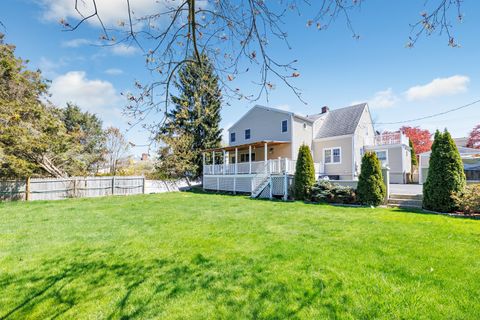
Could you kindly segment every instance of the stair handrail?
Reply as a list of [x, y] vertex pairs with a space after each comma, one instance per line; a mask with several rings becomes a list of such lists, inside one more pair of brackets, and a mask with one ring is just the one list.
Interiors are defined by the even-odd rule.
[[263, 183], [265, 182], [265, 181], [268, 177], [268, 161], [264, 163], [264, 165], [261, 170], [252, 177], [251, 184], [251, 192], [253, 196], [254, 194], [254, 193], [259, 186]]

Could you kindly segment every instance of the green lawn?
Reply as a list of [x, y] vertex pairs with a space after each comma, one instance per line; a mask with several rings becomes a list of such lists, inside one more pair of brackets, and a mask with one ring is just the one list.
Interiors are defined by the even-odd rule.
[[318, 205], [253, 200], [240, 196], [227, 196], [192, 193], [171, 194], [67, 200], [63, 201], [0, 204], [0, 319], [254, 319], [328, 319], [480, 319], [480, 221], [467, 220], [388, 209], [346, 208]]

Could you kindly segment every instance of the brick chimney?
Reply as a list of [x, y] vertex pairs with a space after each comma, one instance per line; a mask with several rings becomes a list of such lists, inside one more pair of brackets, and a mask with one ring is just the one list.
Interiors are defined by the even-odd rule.
[[146, 153], [142, 153], [141, 157], [141, 161], [147, 161], [148, 159], [148, 154]]
[[329, 111], [329, 107], [327, 106], [323, 106], [321, 110], [322, 115], [323, 114], [328, 112]]

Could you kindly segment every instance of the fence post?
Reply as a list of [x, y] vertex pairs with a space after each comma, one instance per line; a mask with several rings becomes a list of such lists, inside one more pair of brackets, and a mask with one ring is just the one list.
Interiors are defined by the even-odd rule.
[[145, 186], [146, 180], [144, 176], [143, 175], [142, 188], [142, 194], [145, 194]]
[[286, 201], [287, 201], [288, 197], [288, 182], [287, 173], [285, 170], [284, 175], [284, 191], [283, 189], [284, 195], [283, 200]]
[[73, 197], [77, 197], [77, 181], [75, 177], [73, 180]]
[[115, 176], [113, 176], [112, 179], [112, 195], [116, 194], [115, 193]]
[[28, 177], [26, 178], [25, 191], [25, 201], [29, 201], [30, 199], [30, 177]]

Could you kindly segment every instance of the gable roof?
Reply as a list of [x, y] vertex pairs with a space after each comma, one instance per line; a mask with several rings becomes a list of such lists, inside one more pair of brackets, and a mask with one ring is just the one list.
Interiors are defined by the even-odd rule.
[[260, 105], [255, 105], [250, 109], [238, 120], [232, 125], [227, 129], [228, 131], [242, 121], [246, 116], [252, 112], [257, 109], [261, 109], [274, 112], [285, 114], [313, 123], [315, 121], [312, 119], [296, 114], [292, 112], [279, 109]]
[[325, 138], [330, 137], [354, 134], [359, 122], [362, 115], [364, 111], [367, 106], [367, 103], [364, 103], [329, 111], [328, 112], [316, 136], [317, 139]]

